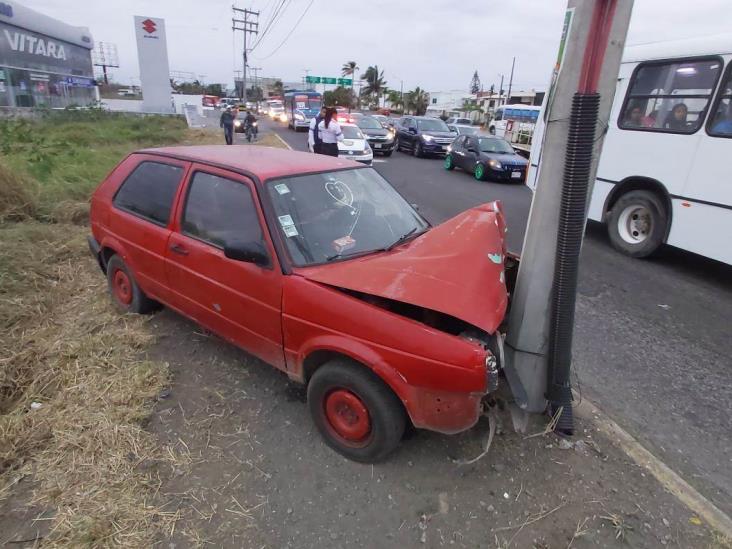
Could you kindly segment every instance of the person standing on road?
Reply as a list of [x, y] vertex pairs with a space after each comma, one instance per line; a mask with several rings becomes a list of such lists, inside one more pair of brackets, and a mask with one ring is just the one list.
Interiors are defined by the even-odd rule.
[[336, 109], [330, 106], [326, 111], [325, 117], [318, 125], [318, 132], [322, 142], [320, 146], [320, 154], [338, 157], [338, 142], [343, 141], [343, 135], [339, 124], [334, 119], [336, 116]]
[[325, 106], [323, 106], [315, 117], [311, 120], [309, 129], [308, 142], [311, 151], [319, 155], [322, 142], [318, 131], [318, 127], [320, 123], [324, 118], [327, 110]]
[[224, 128], [224, 132], [225, 140], [227, 145], [232, 145], [233, 141], [233, 132], [234, 120], [235, 118], [230, 107], [226, 107], [228, 108], [222, 113], [220, 120], [220, 127]]

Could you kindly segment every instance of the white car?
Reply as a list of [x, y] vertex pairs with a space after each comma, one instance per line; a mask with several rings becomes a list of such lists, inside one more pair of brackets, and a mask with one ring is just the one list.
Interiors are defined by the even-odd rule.
[[481, 128], [477, 126], [473, 126], [458, 124], [448, 124], [448, 128], [452, 131], [457, 133], [459, 135], [474, 135], [478, 133]]
[[[338, 143], [339, 157], [356, 161], [364, 164], [371, 165], [373, 161], [373, 152], [365, 137], [359, 128], [355, 124], [349, 123], [339, 123], [343, 134], [344, 140]], [[311, 146], [309, 152], [313, 152]]]
[[451, 125], [451, 124], [456, 125], [468, 125], [468, 126], [472, 124], [472, 122], [469, 118], [455, 117], [451, 117], [446, 120], [446, 124]]

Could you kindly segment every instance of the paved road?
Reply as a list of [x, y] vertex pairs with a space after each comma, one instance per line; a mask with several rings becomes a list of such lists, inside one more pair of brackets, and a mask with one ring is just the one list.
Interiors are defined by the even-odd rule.
[[[732, 409], [732, 268], [694, 255], [669, 248], [654, 260], [632, 260], [613, 251], [601, 226], [591, 223], [583, 246], [574, 350], [575, 385], [719, 507], [732, 514], [732, 431], [729, 416]], [[386, 178], [433, 223], [439, 223], [474, 205], [497, 199], [503, 202], [509, 228], [508, 245], [511, 250], [520, 250], [531, 200], [531, 192], [524, 186], [479, 182], [459, 170], [446, 173], [438, 159], [418, 159], [396, 152], [390, 159], [377, 157], [374, 167]], [[306, 136], [276, 124], [271, 128], [297, 150], [305, 150]], [[262, 122], [265, 129], [272, 124]]]

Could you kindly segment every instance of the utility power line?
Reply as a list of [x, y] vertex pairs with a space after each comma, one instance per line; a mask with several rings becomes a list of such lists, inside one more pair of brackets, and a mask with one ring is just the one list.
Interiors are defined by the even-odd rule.
[[281, 43], [268, 55], [264, 57], [260, 58], [260, 60], [265, 60], [273, 56], [287, 41], [296, 29], [307, 13], [314, 2], [314, 0], [310, 0], [310, 2], [302, 14], [293, 27]]

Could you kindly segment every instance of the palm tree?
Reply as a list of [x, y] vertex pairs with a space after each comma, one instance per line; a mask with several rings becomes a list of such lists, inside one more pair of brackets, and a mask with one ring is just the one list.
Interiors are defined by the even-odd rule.
[[[351, 80], [351, 97], [353, 94], [354, 80], [355, 80], [354, 76], [356, 72], [359, 68], [356, 61], [349, 61], [344, 63], [341, 70], [342, 77], [350, 76]], [[349, 107], [349, 113], [350, 111], [350, 105]]]
[[402, 98], [401, 93], [397, 90], [388, 90], [387, 96], [387, 100], [393, 107], [397, 108], [402, 107]]
[[415, 115], [423, 115], [426, 111], [429, 99], [428, 94], [418, 86], [413, 90], [406, 93], [404, 99], [405, 107], [413, 111]]
[[385, 88], [387, 83], [384, 79], [384, 72], [379, 70], [378, 65], [368, 67], [365, 73], [361, 75], [361, 78], [366, 81], [366, 85], [363, 89], [363, 95], [375, 95], [377, 100], [377, 101], [382, 94]]

